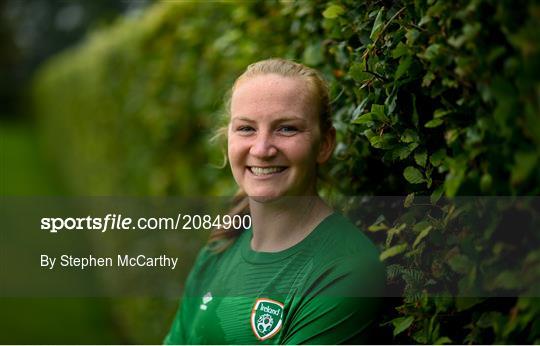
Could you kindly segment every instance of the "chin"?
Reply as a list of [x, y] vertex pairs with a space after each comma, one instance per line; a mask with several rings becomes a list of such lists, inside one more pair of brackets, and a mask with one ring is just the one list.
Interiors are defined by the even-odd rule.
[[248, 196], [253, 201], [260, 203], [270, 203], [278, 200], [283, 197], [282, 193], [274, 190], [268, 191], [270, 190], [254, 189], [250, 191], [246, 191]]
[[254, 196], [249, 196], [249, 198], [253, 201], [260, 203], [269, 203], [274, 202], [281, 198], [283, 196], [275, 195], [258, 195]]

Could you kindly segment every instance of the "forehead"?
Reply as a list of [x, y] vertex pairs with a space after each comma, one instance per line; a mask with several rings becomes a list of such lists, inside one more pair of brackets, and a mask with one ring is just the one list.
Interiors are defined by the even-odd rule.
[[309, 96], [308, 87], [307, 83], [304, 79], [295, 77], [285, 77], [274, 74], [267, 74], [247, 78], [239, 83], [234, 90], [231, 101], [231, 113], [232, 117], [239, 116], [262, 116], [287, 113], [291, 115], [295, 115], [309, 117], [313, 115], [313, 106]]

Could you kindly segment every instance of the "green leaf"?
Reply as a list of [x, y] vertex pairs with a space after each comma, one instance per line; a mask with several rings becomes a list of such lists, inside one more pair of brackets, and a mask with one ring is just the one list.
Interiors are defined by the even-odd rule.
[[450, 338], [446, 336], [441, 336], [443, 337], [439, 337], [434, 343], [436, 345], [440, 345], [449, 344], [453, 343], [451, 339]]
[[331, 5], [322, 13], [325, 18], [329, 19], [333, 19], [338, 17], [344, 13], [345, 13], [345, 9], [343, 7], [333, 4], [335, 5]]
[[399, 147], [392, 152], [392, 160], [394, 160], [398, 158], [401, 160], [403, 160], [409, 156], [419, 144], [417, 143], [409, 143], [408, 145], [404, 145], [400, 147]]
[[386, 224], [382, 223], [377, 223], [379, 224], [375, 224], [368, 227], [368, 231], [373, 232], [375, 232], [383, 230], [387, 230], [389, 228]]
[[431, 164], [436, 167], [440, 166], [445, 158], [446, 158], [446, 153], [445, 149], [440, 149], [431, 155], [430, 160]]
[[414, 157], [415, 161], [419, 166], [424, 167], [426, 166], [427, 156], [427, 152], [424, 150], [421, 151], [416, 153], [415, 153]]
[[476, 323], [477, 326], [481, 328], [491, 328], [496, 326], [494, 325], [500, 324], [497, 322], [500, 322], [502, 315], [500, 312], [490, 311], [488, 312], [484, 312], [478, 319]]
[[406, 42], [408, 46], [412, 46], [416, 40], [420, 35], [420, 32], [416, 29], [408, 29], [406, 35]]
[[401, 59], [395, 74], [395, 80], [397, 80], [407, 73], [413, 61], [411, 56], [407, 56]]
[[444, 185], [441, 185], [431, 194], [430, 199], [431, 204], [435, 205], [438, 202], [444, 191]]
[[406, 143], [417, 142], [419, 139], [419, 137], [415, 130], [410, 129], [406, 129], [403, 133], [400, 138], [400, 141]]
[[401, 57], [402, 56], [407, 54], [408, 52], [408, 48], [403, 42], [399, 42], [392, 52], [392, 58], [396, 59]]
[[466, 256], [461, 254], [457, 254], [449, 259], [448, 263], [452, 270], [458, 273], [462, 274], [466, 274], [471, 270], [474, 265], [474, 263]]
[[514, 159], [514, 165], [512, 168], [510, 181], [513, 186], [519, 185], [525, 181], [533, 170], [538, 160], [538, 155], [534, 152], [516, 152]]
[[361, 133], [368, 138], [368, 139], [376, 135], [374, 131], [371, 129], [367, 129]]
[[[415, 142], [411, 143], [409, 143], [408, 146], [408, 152], [406, 156], [406, 157], [416, 149], [419, 145], [419, 143]], [[405, 157], [401, 158], [401, 157], [399, 158], [404, 159]]]
[[370, 112], [362, 115], [352, 122], [354, 124], [366, 124], [371, 123], [373, 122], [372, 113]]
[[353, 119], [355, 119], [363, 113], [365, 108], [368, 101], [368, 98], [365, 98], [354, 110], [352, 114]]
[[409, 167], [406, 167], [403, 173], [403, 175], [408, 182], [412, 184], [419, 184], [423, 182], [424, 182], [424, 178], [422, 174], [417, 168], [411, 166], [407, 166]]
[[455, 158], [445, 158], [450, 170], [446, 176], [444, 181], [446, 196], [449, 197], [454, 197], [458, 191], [465, 177], [467, 166], [467, 162], [466, 158], [462, 155]]
[[427, 4], [433, 4], [433, 5], [429, 7], [426, 13], [426, 15], [434, 17], [437, 17], [441, 15], [447, 8], [445, 5], [449, 3], [448, 1], [440, 0], [438, 1], [432, 0], [427, 2], [429, 3]]
[[[453, 309], [454, 303], [454, 299], [450, 293], [448, 292], [440, 292], [443, 294], [439, 296], [437, 295], [436, 294], [433, 298], [435, 304], [436, 312], [436, 313], [447, 312], [449, 309]], [[438, 262], [434, 262], [434, 264], [439, 262], [437, 261]]]
[[409, 328], [414, 321], [414, 317], [412, 316], [408, 316], [406, 317], [401, 317], [394, 319], [391, 321], [394, 327], [393, 334], [394, 337], [398, 335], [404, 331]]
[[403, 223], [398, 226], [395, 226], [391, 228], [387, 231], [387, 238], [385, 242], [385, 246], [388, 247], [389, 247], [393, 240], [394, 236], [398, 235], [407, 227], [407, 223]]
[[443, 120], [438, 118], [437, 119], [433, 119], [427, 122], [424, 126], [427, 128], [434, 128], [440, 126], [443, 122]]
[[457, 36], [453, 36], [448, 38], [448, 41], [449, 45], [455, 48], [460, 48], [466, 40], [466, 39], [465, 35], [461, 35]]
[[365, 72], [366, 68], [364, 63], [354, 63], [349, 70], [348, 74], [357, 82], [362, 82], [366, 80], [372, 78], [370, 77], [372, 76]]
[[373, 147], [379, 149], [392, 149], [394, 146], [394, 141], [395, 137], [393, 134], [387, 133], [389, 134], [378, 135], [373, 133], [372, 135], [368, 137], [368, 139]]
[[385, 216], [381, 214], [377, 218], [373, 223], [371, 226], [369, 226], [368, 230], [374, 232], [381, 230], [386, 230], [389, 228], [385, 223], [384, 225], [385, 217]]
[[[397, 105], [397, 93], [393, 93], [387, 97], [384, 104], [385, 104], [386, 108], [386, 114], [389, 115], [393, 112], [394, 112]], [[397, 122], [397, 117], [391, 117], [390, 116], [392, 125], [395, 125]]]
[[379, 34], [383, 26], [383, 19], [384, 7], [381, 7], [378, 12], [370, 35], [370, 39], [374, 40]]
[[385, 113], [385, 107], [384, 105], [376, 104], [372, 104], [371, 108], [371, 112], [376, 120], [384, 121], [388, 119]]
[[425, 220], [421, 220], [423, 221], [420, 221], [413, 226], [413, 232], [416, 234], [418, 234], [424, 229], [431, 225], [429, 221]]
[[418, 26], [421, 26], [430, 22], [431, 21], [431, 17], [429, 16], [425, 16], [423, 17], [422, 17], [418, 24]]
[[306, 48], [303, 54], [303, 62], [309, 65], [313, 66], [318, 65], [324, 61], [323, 48], [320, 42], [314, 44], [312, 44], [306, 47]]
[[517, 289], [522, 287], [522, 282], [520, 277], [518, 273], [507, 270], [500, 272], [494, 280], [494, 281], [489, 287], [495, 289], [500, 288], [508, 290]]
[[429, 234], [433, 227], [430, 225], [429, 225], [420, 232], [420, 233], [416, 238], [413, 244], [413, 249]]
[[481, 178], [480, 181], [480, 188], [482, 192], [488, 192], [491, 188], [493, 180], [491, 175], [488, 173], [484, 173]]
[[484, 298], [472, 297], [462, 297], [458, 296], [457, 298], [456, 296], [456, 307], [458, 312], [464, 311], [484, 301], [485, 300]]
[[427, 333], [425, 329], [418, 329], [412, 336], [412, 337], [417, 343], [422, 344], [427, 344]]
[[443, 117], [448, 114], [452, 113], [452, 111], [443, 109], [437, 109], [436, 111], [435, 109], [434, 115], [433, 113], [434, 118], [439, 118]]
[[451, 129], [447, 131], [446, 130], [445, 137], [446, 141], [449, 146], [459, 137], [460, 133], [461, 132], [457, 129]]
[[451, 78], [443, 78], [442, 81], [442, 85], [447, 87], [450, 88], [458, 88], [459, 84], [458, 83], [455, 79]]
[[414, 200], [415, 193], [411, 193], [410, 194], [409, 193], [405, 199], [404, 203], [404, 207], [407, 208], [411, 207]]
[[429, 46], [421, 56], [422, 57], [429, 61], [431, 61], [435, 59], [436, 57], [440, 55], [443, 47], [441, 44], [433, 44]]
[[408, 245], [407, 243], [402, 243], [404, 244], [396, 245], [387, 249], [380, 254], [380, 260], [383, 261], [386, 259], [393, 257], [399, 254], [404, 252], [407, 249]]
[[425, 87], [429, 87], [431, 84], [434, 79], [435, 81], [435, 76], [433, 72], [432, 71], [428, 71], [423, 78], [422, 82], [422, 86]]

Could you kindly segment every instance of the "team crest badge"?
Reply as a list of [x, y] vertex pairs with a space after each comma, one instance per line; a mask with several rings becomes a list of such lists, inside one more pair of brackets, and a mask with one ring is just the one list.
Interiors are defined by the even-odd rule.
[[284, 305], [277, 301], [265, 298], [258, 298], [253, 307], [251, 315], [251, 327], [256, 337], [260, 340], [266, 340], [274, 336], [280, 330], [282, 325], [283, 309]]

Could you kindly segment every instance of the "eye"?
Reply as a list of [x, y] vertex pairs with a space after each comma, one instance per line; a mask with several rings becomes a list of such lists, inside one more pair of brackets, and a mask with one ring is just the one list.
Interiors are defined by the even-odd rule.
[[246, 125], [241, 125], [236, 128], [236, 132], [238, 132], [243, 135], [249, 134], [255, 131], [253, 127]]
[[278, 131], [282, 134], [287, 136], [291, 136], [297, 133], [298, 132], [298, 128], [294, 126], [284, 125], [280, 127], [279, 127]]

